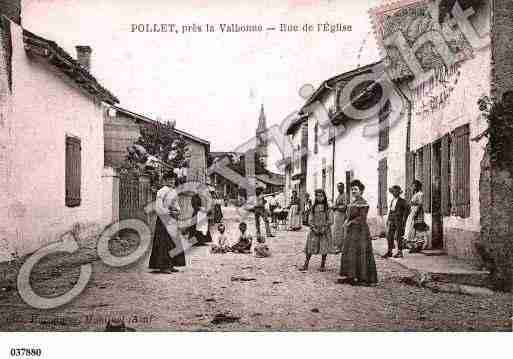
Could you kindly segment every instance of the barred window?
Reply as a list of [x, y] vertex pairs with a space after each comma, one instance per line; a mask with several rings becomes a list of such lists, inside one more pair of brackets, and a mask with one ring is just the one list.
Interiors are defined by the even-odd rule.
[[66, 136], [65, 169], [65, 205], [69, 207], [75, 207], [80, 206], [81, 202], [81, 141], [79, 138]]

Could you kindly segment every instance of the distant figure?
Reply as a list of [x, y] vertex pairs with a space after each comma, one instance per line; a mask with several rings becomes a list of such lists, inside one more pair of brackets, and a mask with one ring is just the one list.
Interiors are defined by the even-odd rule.
[[260, 258], [270, 257], [271, 255], [269, 247], [265, 244], [265, 238], [263, 237], [257, 237], [257, 242], [258, 242], [254, 249], [255, 257]]
[[218, 224], [217, 229], [219, 233], [216, 239], [216, 243], [213, 243], [211, 247], [211, 252], [214, 253], [225, 253], [229, 251], [230, 249], [227, 242], [228, 242], [227, 237], [225, 234], [225, 225], [221, 223], [222, 224]]
[[344, 236], [345, 234], [344, 225], [346, 217], [347, 204], [346, 197], [344, 189], [344, 184], [340, 182], [337, 185], [337, 187], [339, 194], [335, 201], [333, 208], [333, 223], [332, 230], [333, 240], [337, 248], [341, 250], [343, 246]]
[[271, 221], [274, 225], [276, 222], [276, 216], [275, 212], [278, 207], [279, 207], [279, 203], [275, 195], [271, 195], [271, 197], [269, 201], [269, 210], [271, 218]]
[[264, 198], [263, 189], [260, 187], [256, 189], [256, 203], [254, 211], [255, 218], [255, 222], [257, 237], [261, 236], [260, 223], [261, 218], [264, 221], [266, 232], [267, 237], [274, 237], [271, 232], [268, 216], [265, 206], [266, 202]]
[[301, 229], [301, 220], [300, 209], [299, 205], [300, 205], [297, 191], [293, 190], [295, 191], [292, 191], [292, 196], [290, 200], [289, 209], [289, 216], [288, 220], [289, 230], [294, 231]]
[[305, 195], [305, 201], [304, 199], [302, 218], [303, 225], [308, 226], [309, 224], [309, 216], [312, 205], [312, 202], [310, 196], [308, 192], [306, 192]]
[[246, 233], [247, 229], [247, 225], [244, 221], [239, 224], [240, 235], [237, 243], [236, 243], [230, 247], [230, 251], [237, 253], [250, 253], [251, 248], [252, 244], [252, 236]]
[[346, 232], [341, 259], [340, 273], [341, 277], [336, 283], [347, 283], [353, 285], [371, 285], [377, 283], [377, 271], [374, 258], [370, 230], [367, 221], [367, 217], [369, 209], [369, 204], [363, 197], [365, 186], [358, 180], [351, 181], [351, 188], [352, 200], [349, 205], [347, 211], [347, 216], [345, 224]]
[[220, 197], [215, 191], [211, 191], [211, 197], [213, 202], [212, 211], [212, 222], [216, 224], [222, 222], [223, 218], [222, 208], [221, 207], [223, 203], [223, 201]]
[[396, 258], [402, 258], [403, 256], [402, 249], [403, 251], [403, 239], [406, 219], [408, 214], [408, 206], [407, 201], [400, 197], [402, 190], [400, 186], [394, 185], [389, 190], [393, 197], [389, 208], [387, 222], [387, 237], [388, 249], [386, 254], [381, 257], [384, 258], [392, 257], [392, 251], [394, 247], [394, 243], [397, 242], [397, 253], [393, 256]]
[[152, 247], [149, 263], [149, 268], [164, 273], [179, 272], [173, 267], [186, 265], [183, 248], [177, 248], [181, 250], [176, 254], [172, 258], [168, 252], [182, 245], [179, 237], [177, 220], [179, 215], [180, 209], [177, 199], [178, 197], [175, 188], [176, 175], [170, 171], [163, 176], [163, 180], [165, 184], [157, 193], [156, 204], [157, 217]]

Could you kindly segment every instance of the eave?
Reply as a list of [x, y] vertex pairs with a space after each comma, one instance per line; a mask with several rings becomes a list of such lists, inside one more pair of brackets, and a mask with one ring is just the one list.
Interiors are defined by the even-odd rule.
[[26, 30], [23, 30], [24, 47], [25, 51], [29, 54], [43, 59], [73, 81], [82, 89], [92, 96], [103, 102], [113, 105], [120, 102], [115, 96], [99, 84], [97, 80], [81, 65], [54, 42], [43, 38], [32, 33]]

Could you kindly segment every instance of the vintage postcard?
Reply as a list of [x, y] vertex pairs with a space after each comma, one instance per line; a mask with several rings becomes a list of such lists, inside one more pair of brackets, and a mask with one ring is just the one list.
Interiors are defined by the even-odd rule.
[[[221, 332], [476, 331], [503, 332], [512, 330], [513, 176], [513, 2], [509, 0], [353, 0], [208, 1], [0, 0], [0, 332]], [[9, 356], [41, 356], [40, 347], [11, 347]]]

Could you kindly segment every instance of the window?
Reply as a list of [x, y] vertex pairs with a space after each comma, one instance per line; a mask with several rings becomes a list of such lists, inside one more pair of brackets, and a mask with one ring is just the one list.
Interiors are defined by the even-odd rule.
[[317, 186], [317, 173], [318, 172], [314, 173], [313, 177], [314, 189], [315, 191], [318, 187]]
[[432, 145], [428, 144], [423, 147], [423, 177], [422, 186], [424, 197], [423, 208], [425, 213], [431, 213], [431, 192], [432, 176], [431, 165], [432, 165], [431, 161], [432, 153], [431, 154]]
[[390, 110], [391, 105], [390, 101], [387, 101], [384, 106], [380, 110], [378, 115], [379, 121], [379, 130], [378, 147], [378, 151], [382, 151], [388, 148], [389, 142], [389, 119], [388, 121]]
[[409, 202], [412, 196], [411, 185], [415, 177], [415, 154], [412, 152], [407, 152], [406, 155], [406, 173], [405, 194], [406, 198]]
[[452, 214], [465, 218], [470, 216], [470, 152], [469, 131], [469, 127], [467, 124], [456, 129], [452, 134], [452, 138], [450, 144], [450, 150], [452, 157], [452, 165], [450, 182], [452, 182], [452, 199], [451, 203], [454, 204], [451, 208]]
[[441, 212], [443, 216], [449, 216], [451, 212], [451, 159], [451, 135], [445, 135], [441, 141], [441, 159], [440, 163], [441, 167], [441, 191], [440, 195], [441, 199]]
[[387, 212], [387, 160], [388, 159], [384, 158], [379, 161], [378, 170], [378, 209], [379, 215], [384, 216]]
[[75, 137], [66, 136], [65, 163], [65, 206], [72, 207], [80, 206], [81, 200], [81, 140]]
[[314, 127], [314, 153], [317, 154], [318, 152], [318, 135], [319, 125], [316, 121], [316, 123]]

